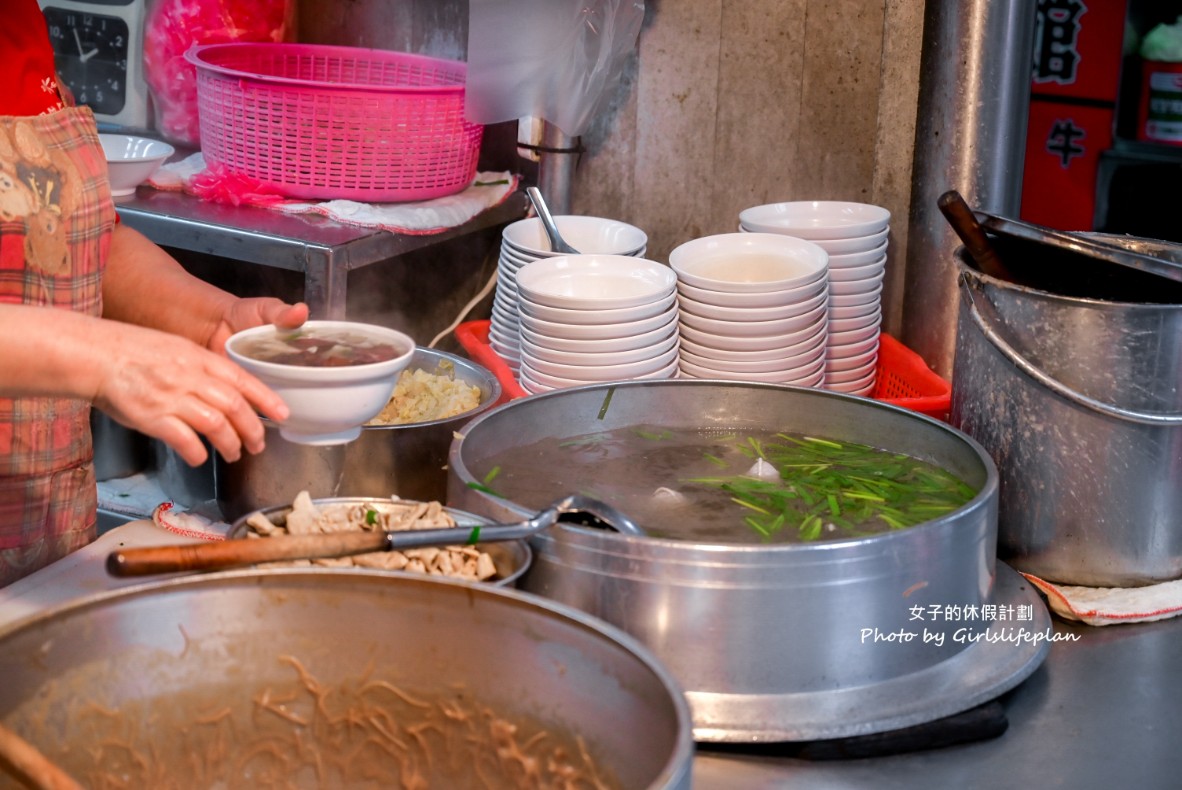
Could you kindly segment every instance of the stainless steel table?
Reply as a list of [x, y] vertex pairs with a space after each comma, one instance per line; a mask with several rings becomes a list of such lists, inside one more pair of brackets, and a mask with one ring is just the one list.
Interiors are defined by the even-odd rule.
[[1010, 726], [1002, 736], [991, 740], [923, 752], [857, 760], [814, 762], [790, 758], [712, 753], [708, 748], [700, 748], [693, 765], [696, 790], [738, 790], [750, 788], [857, 788], [931, 790], [975, 788], [1066, 788], [1072, 790], [1162, 789], [1182, 787], [1182, 749], [1175, 740], [1182, 731], [1182, 618], [1153, 623], [1094, 627], [1055, 621], [1056, 634], [1079, 634], [1079, 642], [1054, 642], [1046, 661], [1026, 682], [1002, 697]]
[[513, 193], [503, 204], [483, 212], [463, 225], [431, 235], [406, 235], [342, 224], [317, 215], [290, 215], [262, 208], [232, 206], [205, 201], [177, 192], [163, 192], [141, 187], [135, 196], [116, 205], [122, 220], [162, 246], [262, 265], [304, 272], [304, 297], [314, 318], [343, 319], [345, 315], [347, 272], [525, 216], [527, 199], [521, 192]]

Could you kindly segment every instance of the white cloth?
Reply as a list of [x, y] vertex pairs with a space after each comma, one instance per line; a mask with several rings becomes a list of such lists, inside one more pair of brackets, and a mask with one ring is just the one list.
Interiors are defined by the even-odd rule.
[[[507, 171], [497, 172], [478, 172], [470, 186], [458, 193], [426, 201], [399, 203], [365, 203], [349, 200], [332, 200], [320, 202], [280, 199], [273, 194], [239, 195], [242, 204], [258, 206], [286, 213], [316, 213], [346, 224], [383, 229], [402, 234], [421, 235], [435, 233], [461, 225], [482, 212], [503, 202], [518, 188], [519, 177]], [[184, 159], [163, 165], [148, 181], [148, 186], [165, 191], [183, 191], [197, 195], [193, 188], [195, 180], [207, 173], [207, 167], [203, 155], [198, 152]]]
[[1096, 588], [1055, 584], [1029, 574], [1022, 574], [1045, 595], [1052, 611], [1064, 618], [1099, 626], [1123, 623], [1146, 622], [1170, 618], [1182, 613], [1182, 579], [1134, 588]]

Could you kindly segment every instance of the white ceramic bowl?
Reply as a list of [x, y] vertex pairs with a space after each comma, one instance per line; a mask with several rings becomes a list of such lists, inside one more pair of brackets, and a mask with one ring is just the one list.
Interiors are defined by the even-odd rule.
[[790, 233], [798, 238], [811, 239], [836, 239], [870, 235], [879, 232], [888, 227], [890, 212], [884, 208], [868, 204], [838, 201], [797, 201], [762, 205], [740, 211], [740, 223], [751, 232]]
[[814, 243], [826, 250], [830, 255], [841, 254], [853, 254], [865, 252], [880, 247], [888, 241], [889, 233], [889, 226], [876, 233], [866, 236], [857, 236], [839, 239], [809, 239]]
[[763, 336], [731, 337], [718, 335], [708, 332], [703, 332], [682, 324], [679, 329], [681, 336], [703, 348], [734, 351], [753, 351], [775, 349], [785, 349], [827, 334], [826, 322], [821, 322], [796, 331]]
[[836, 307], [830, 306], [829, 311], [830, 321], [862, 317], [870, 315], [881, 310], [881, 301], [877, 299], [872, 299], [860, 304]]
[[871, 351], [877, 352], [879, 345], [879, 334], [856, 342], [826, 346], [826, 358], [828, 362], [855, 357]]
[[577, 324], [561, 323], [538, 318], [525, 313], [520, 314], [520, 326], [523, 337], [527, 330], [541, 336], [565, 339], [582, 340], [622, 338], [633, 337], [663, 327], [676, 326], [677, 318], [676, 311], [666, 311], [650, 317], [632, 321], [614, 322], [599, 324]]
[[829, 280], [830, 284], [842, 282], [861, 281], [877, 277], [885, 271], [886, 257], [885, 255], [872, 262], [863, 265], [831, 269], [829, 273]]
[[684, 348], [680, 349], [680, 358], [685, 362], [715, 371], [739, 373], [756, 373], [795, 370], [812, 364], [818, 359], [825, 357], [825, 346], [822, 344], [793, 355], [767, 360], [739, 361], [701, 356]]
[[845, 357], [830, 357], [826, 348], [826, 370], [832, 372], [839, 372], [872, 365], [877, 366], [878, 352], [877, 346], [863, 353]]
[[885, 273], [885, 267], [876, 274], [865, 278], [849, 280], [829, 281], [829, 290], [831, 299], [836, 296], [847, 296], [857, 294], [866, 294], [877, 291], [881, 291]]
[[878, 327], [881, 322], [881, 309], [866, 315], [853, 318], [836, 318], [830, 317], [828, 323], [828, 328], [830, 335], [859, 330], [872, 326]]
[[888, 244], [885, 242], [869, 250], [844, 254], [836, 254], [830, 253], [829, 259], [830, 265], [830, 270], [866, 265], [885, 258]]
[[625, 352], [656, 346], [677, 335], [677, 318], [672, 318], [668, 323], [648, 331], [629, 335], [601, 338], [566, 338], [539, 334], [528, 328], [521, 326], [520, 335], [522, 343], [528, 342], [551, 350], [571, 352], [575, 354]]
[[170, 145], [158, 140], [130, 135], [101, 133], [99, 137], [108, 165], [108, 174], [112, 197], [124, 197], [134, 194], [137, 186], [147, 181], [168, 158], [174, 154], [174, 148]]
[[[746, 362], [764, 361], [782, 359], [811, 351], [817, 348], [826, 348], [825, 341], [828, 333], [818, 332], [816, 336], [807, 338], [793, 345], [752, 350], [742, 350], [722, 349], [700, 344], [682, 334], [680, 340], [680, 349], [683, 354], [688, 353], [707, 359]], [[828, 358], [828, 348], [826, 354]]]
[[578, 325], [605, 325], [634, 322], [660, 315], [675, 314], [677, 310], [675, 295], [671, 293], [659, 300], [631, 307], [606, 309], [570, 309], [538, 304], [523, 296], [519, 301], [518, 306], [519, 317], [527, 316], [551, 322]]
[[634, 379], [666, 379], [675, 377], [678, 372], [678, 361], [675, 356], [672, 362], [664, 367], [639, 375], [591, 380], [583, 379], [572, 379], [541, 372], [523, 363], [519, 375], [521, 379], [532, 380], [535, 386], [545, 387], [550, 389], [583, 386], [600, 381], [610, 381]]
[[566, 309], [595, 310], [628, 308], [660, 302], [674, 293], [677, 276], [667, 265], [631, 256], [588, 254], [543, 258], [525, 265], [517, 272], [516, 283], [520, 297], [537, 304]]
[[733, 372], [699, 367], [683, 359], [680, 364], [680, 369], [684, 376], [701, 379], [732, 380], [782, 384], [790, 384], [798, 386], [815, 386], [824, 381], [825, 372], [815, 364], [806, 370], [759, 372]]
[[876, 337], [880, 334], [879, 325], [877, 321], [869, 325], [858, 329], [846, 331], [828, 333], [828, 344], [835, 346], [842, 346], [859, 343], [867, 339]]
[[700, 302], [724, 307], [739, 308], [758, 308], [781, 307], [787, 305], [795, 305], [814, 298], [820, 293], [828, 293], [827, 270], [818, 274], [815, 279], [799, 287], [783, 290], [742, 293], [728, 293], [695, 287], [681, 280], [677, 284], [677, 291], [680, 296], [685, 296]]
[[345, 332], [361, 334], [377, 343], [388, 344], [395, 348], [396, 357], [380, 362], [332, 367], [311, 367], [262, 361], [244, 355], [241, 350], [253, 341], [290, 334], [271, 325], [252, 328], [233, 334], [225, 344], [226, 352], [232, 360], [266, 384], [282, 398], [290, 412], [289, 418], [280, 425], [280, 434], [287, 440], [298, 443], [320, 445], [342, 444], [356, 439], [361, 434], [361, 426], [376, 416], [389, 401], [399, 374], [408, 364], [415, 350], [415, 342], [404, 333], [386, 327], [345, 321], [308, 321], [299, 331], [302, 335], [317, 332]]
[[769, 321], [795, 317], [809, 312], [817, 308], [828, 304], [828, 288], [824, 287], [810, 299], [764, 308], [737, 308], [700, 301], [679, 290], [678, 295], [679, 311], [682, 315], [689, 313], [700, 317], [728, 321], [748, 320], [755, 321]]
[[551, 348], [542, 344], [536, 344], [523, 337], [521, 344], [522, 359], [532, 364], [531, 360], [536, 360], [575, 366], [601, 367], [643, 361], [666, 353], [677, 346], [678, 335], [673, 333], [656, 343], [623, 351], [599, 350], [579, 352]]
[[827, 305], [822, 304], [808, 313], [781, 319], [763, 321], [747, 320], [723, 320], [701, 317], [681, 310], [679, 316], [681, 324], [703, 332], [725, 337], [763, 337], [788, 334], [828, 322]]
[[[566, 242], [582, 254], [612, 254], [633, 255], [642, 251], [647, 243], [647, 234], [638, 227], [612, 219], [579, 215], [559, 215], [554, 217], [556, 227]], [[502, 230], [502, 244], [516, 253], [534, 258], [559, 255], [551, 249], [541, 221], [536, 217], [515, 221]]]
[[872, 392], [876, 381], [876, 371], [872, 370], [870, 373], [857, 380], [849, 381], [830, 382], [826, 380], [826, 389], [833, 391], [851, 394], [868, 395]]
[[866, 291], [855, 291], [843, 294], [836, 293], [830, 288], [829, 299], [830, 309], [870, 305], [880, 306], [881, 302], [881, 296], [883, 289], [883, 285], [880, 281], [877, 285]]
[[876, 361], [856, 367], [845, 370], [832, 370], [826, 365], [826, 380], [828, 384], [847, 384], [865, 379], [876, 371]]
[[728, 233], [693, 239], [674, 248], [669, 257], [669, 263], [680, 281], [697, 288], [730, 293], [746, 293], [789, 290], [811, 283], [827, 269], [827, 252], [815, 245], [794, 237], [764, 233]]
[[532, 373], [540, 373], [566, 380], [581, 381], [598, 381], [621, 380], [651, 374], [666, 367], [678, 359], [678, 351], [675, 345], [665, 351], [633, 362], [594, 365], [557, 363], [523, 355], [522, 364], [529, 367]]

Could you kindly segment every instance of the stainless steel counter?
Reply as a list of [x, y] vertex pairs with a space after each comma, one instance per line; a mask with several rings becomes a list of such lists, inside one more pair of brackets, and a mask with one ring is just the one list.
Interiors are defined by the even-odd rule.
[[163, 192], [141, 187], [135, 196], [116, 205], [122, 220], [162, 246], [304, 273], [304, 297], [314, 318], [344, 319], [346, 310], [347, 272], [525, 216], [527, 198], [520, 192], [512, 194], [503, 204], [485, 211], [461, 226], [431, 235], [406, 235], [342, 224], [317, 215], [290, 215], [262, 208], [229, 206], [205, 201], [177, 192]]
[[1024, 683], [1001, 698], [1010, 724], [1006, 732], [996, 739], [924, 752], [856, 760], [814, 762], [784, 757], [723, 754], [700, 748], [694, 764], [694, 785], [697, 790], [744, 790], [750, 788], [834, 789], [839, 788], [904, 788], [911, 790], [962, 788], [1068, 788], [1072, 790], [1182, 787], [1182, 751], [1174, 741], [1182, 729], [1182, 618], [1153, 623], [1094, 627], [1055, 621], [1056, 634], [1079, 634], [1079, 642], [1054, 642], [1046, 662]]

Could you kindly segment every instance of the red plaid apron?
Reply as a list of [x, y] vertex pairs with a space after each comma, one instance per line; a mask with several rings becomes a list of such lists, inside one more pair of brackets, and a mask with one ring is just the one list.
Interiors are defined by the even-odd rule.
[[[107, 168], [91, 110], [80, 106], [36, 117], [0, 117], [0, 302], [29, 304], [101, 316], [101, 278], [115, 217], [107, 180]], [[0, 585], [7, 584], [62, 557], [95, 539], [96, 491], [89, 423], [90, 404], [80, 400], [38, 397], [0, 400]], [[19, 375], [19, 371], [0, 371], [0, 375]], [[11, 336], [3, 342], [21, 342]]]

